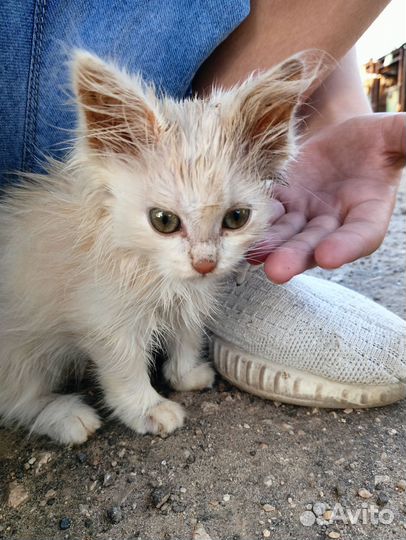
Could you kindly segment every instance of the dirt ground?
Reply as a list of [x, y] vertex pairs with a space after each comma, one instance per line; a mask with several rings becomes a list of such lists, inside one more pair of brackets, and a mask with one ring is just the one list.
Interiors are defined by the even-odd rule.
[[[171, 396], [186, 406], [189, 414], [185, 427], [167, 438], [136, 435], [117, 423], [107, 421], [94, 438], [80, 448], [61, 448], [45, 439], [27, 440], [25, 433], [0, 429], [0, 539], [38, 540], [53, 539], [188, 540], [254, 540], [263, 538], [309, 540], [336, 538], [355, 540], [364, 538], [406, 540], [406, 402], [380, 409], [364, 411], [313, 410], [266, 401], [241, 392], [219, 379], [214, 389], [200, 393], [179, 394]], [[404, 184], [389, 234], [380, 250], [372, 256], [325, 276], [366, 294], [404, 318], [405, 314], [405, 229], [406, 195]], [[335, 509], [336, 519], [330, 524], [331, 510]]]

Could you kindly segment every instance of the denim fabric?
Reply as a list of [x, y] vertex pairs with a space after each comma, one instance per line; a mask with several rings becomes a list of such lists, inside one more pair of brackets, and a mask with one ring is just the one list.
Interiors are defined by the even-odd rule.
[[2, 0], [0, 14], [0, 182], [9, 182], [8, 172], [18, 170], [39, 171], [46, 155], [60, 158], [69, 146], [75, 124], [76, 112], [69, 100], [69, 69], [66, 61], [72, 48], [79, 47], [92, 51], [105, 59], [112, 58], [132, 72], [138, 72], [168, 94], [178, 98], [184, 97], [199, 66], [228, 34], [239, 25], [249, 13], [249, 0], [8, 0]]

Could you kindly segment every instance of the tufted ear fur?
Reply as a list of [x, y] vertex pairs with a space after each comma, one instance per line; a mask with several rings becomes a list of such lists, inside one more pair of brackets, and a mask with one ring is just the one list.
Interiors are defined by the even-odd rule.
[[287, 161], [294, 154], [295, 113], [302, 94], [308, 88], [314, 77], [310, 77], [304, 60], [300, 55], [289, 59], [270, 70], [250, 78], [236, 90], [236, 103], [237, 109], [232, 116], [234, 128], [240, 141], [255, 167], [262, 178], [272, 178], [275, 172], [283, 168]]
[[159, 137], [161, 126], [156, 98], [153, 89], [145, 85], [140, 78], [131, 77], [124, 72], [108, 65], [98, 58], [87, 52], [77, 51], [73, 61], [73, 85], [80, 111], [81, 127], [85, 134], [89, 147], [103, 154], [112, 153], [138, 155], [145, 145], [153, 144]]

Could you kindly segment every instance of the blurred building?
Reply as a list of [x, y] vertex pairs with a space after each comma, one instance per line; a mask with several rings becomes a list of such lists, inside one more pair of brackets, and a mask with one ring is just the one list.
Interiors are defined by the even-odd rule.
[[395, 112], [406, 111], [406, 43], [400, 47], [376, 61], [370, 60], [364, 67], [365, 71], [363, 75], [365, 91], [369, 97], [372, 107], [375, 112]]

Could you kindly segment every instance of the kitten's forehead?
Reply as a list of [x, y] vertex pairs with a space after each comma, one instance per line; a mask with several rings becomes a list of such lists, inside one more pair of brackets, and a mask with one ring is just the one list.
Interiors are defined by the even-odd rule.
[[187, 199], [190, 208], [204, 206], [213, 210], [224, 205], [230, 194], [231, 180], [237, 173], [238, 168], [232, 159], [233, 151], [233, 142], [229, 136], [224, 122], [215, 103], [209, 101], [191, 100], [178, 103], [168, 101], [165, 105], [165, 115], [168, 120], [168, 126], [162, 141], [163, 160], [166, 164], [169, 175], [168, 185], [174, 184], [180, 193], [181, 199]]

